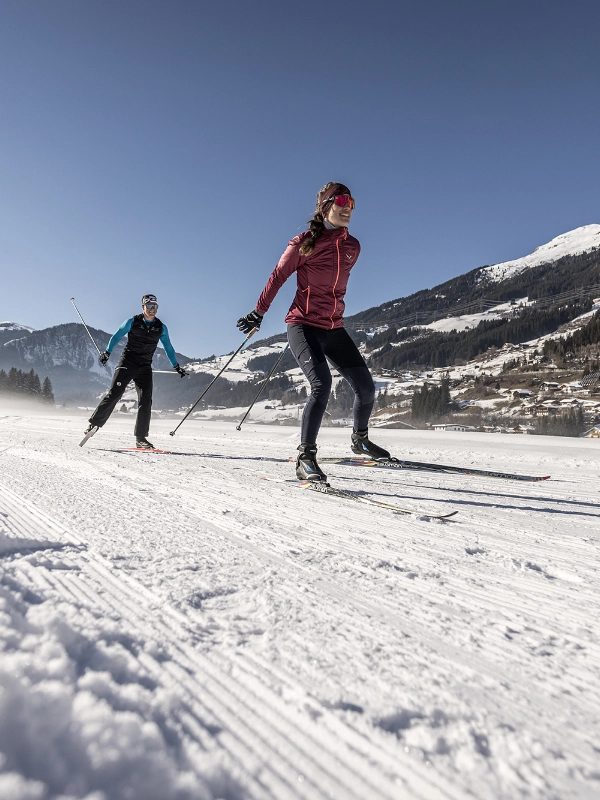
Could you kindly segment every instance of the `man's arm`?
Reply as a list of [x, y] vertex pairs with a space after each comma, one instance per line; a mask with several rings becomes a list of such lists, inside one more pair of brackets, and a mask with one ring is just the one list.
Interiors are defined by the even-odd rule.
[[160, 338], [160, 341], [163, 346], [165, 351], [168, 358], [173, 367], [177, 367], [178, 363], [176, 354], [170, 340], [167, 326], [163, 322], [163, 332]]
[[125, 321], [115, 333], [114, 333], [109, 342], [105, 351], [110, 354], [118, 343], [126, 334], [130, 332], [134, 318], [132, 317]]

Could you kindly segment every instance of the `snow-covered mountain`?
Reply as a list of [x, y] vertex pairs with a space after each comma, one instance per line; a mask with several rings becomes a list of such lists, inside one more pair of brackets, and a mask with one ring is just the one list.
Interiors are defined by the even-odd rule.
[[[0, 345], [0, 368], [7, 370], [13, 367], [27, 371], [33, 368], [42, 377], [49, 376], [58, 402], [73, 401], [91, 404], [109, 384], [112, 376], [112, 369], [102, 367], [98, 361], [98, 353], [82, 325], [78, 323], [69, 323], [35, 331], [24, 326], [15, 326], [11, 339]], [[171, 371], [171, 365], [161, 347], [156, 353], [153, 362], [154, 369]], [[111, 335], [99, 329], [89, 328], [100, 350], [105, 350]], [[110, 364], [114, 367], [120, 357], [124, 344], [125, 339], [114, 349]], [[190, 359], [179, 353], [180, 363], [185, 363]], [[7, 326], [15, 323], [3, 323]]]
[[0, 322], [0, 346], [13, 339], [24, 337], [34, 332], [35, 329], [21, 324], [10, 321]]
[[500, 282], [519, 274], [525, 270], [540, 266], [570, 255], [577, 255], [588, 252], [600, 247], [600, 224], [592, 224], [580, 227], [556, 237], [546, 244], [539, 246], [531, 254], [518, 259], [504, 262], [481, 269], [481, 276], [493, 282]]
[[590, 224], [562, 234], [525, 257], [493, 265], [477, 267], [429, 289], [423, 289], [408, 296], [389, 301], [346, 318], [346, 327], [374, 331], [383, 324], [405, 326], [429, 324], [444, 317], [468, 314], [518, 298], [538, 299], [600, 284], [600, 224]]

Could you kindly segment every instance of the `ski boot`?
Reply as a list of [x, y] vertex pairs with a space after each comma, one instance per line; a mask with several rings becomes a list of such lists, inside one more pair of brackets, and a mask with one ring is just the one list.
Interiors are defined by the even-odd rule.
[[391, 458], [390, 453], [386, 450], [371, 442], [368, 437], [368, 430], [362, 431], [353, 431], [351, 438], [351, 448], [354, 453], [365, 456], [373, 460], [386, 460]]
[[316, 460], [317, 446], [313, 443], [301, 443], [298, 448], [299, 452], [296, 464], [296, 475], [300, 481], [319, 481], [326, 482], [327, 478], [319, 466]]
[[136, 439], [136, 448], [141, 449], [146, 449], [151, 450], [155, 449], [154, 445], [145, 438], [141, 437]]
[[83, 447], [86, 442], [99, 430], [99, 427], [92, 424], [90, 424], [84, 433], [84, 437], [78, 446]]

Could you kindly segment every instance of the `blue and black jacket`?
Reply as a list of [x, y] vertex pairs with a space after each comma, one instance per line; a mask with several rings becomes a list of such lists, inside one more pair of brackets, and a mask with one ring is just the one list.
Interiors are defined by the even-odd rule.
[[128, 360], [133, 360], [140, 366], [151, 365], [154, 354], [159, 342], [163, 345], [167, 356], [173, 367], [177, 366], [177, 357], [169, 337], [167, 326], [157, 318], [153, 320], [145, 320], [143, 314], [139, 314], [125, 321], [111, 338], [106, 349], [110, 354], [117, 343], [128, 333], [128, 337], [121, 361]]

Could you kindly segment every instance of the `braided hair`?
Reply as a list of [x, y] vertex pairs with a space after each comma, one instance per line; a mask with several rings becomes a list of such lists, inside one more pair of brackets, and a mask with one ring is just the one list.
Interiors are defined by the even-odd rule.
[[316, 242], [325, 227], [325, 218], [330, 209], [334, 199], [338, 195], [351, 194], [350, 190], [345, 185], [335, 182], [328, 182], [317, 194], [315, 213], [309, 223], [310, 237], [305, 240], [299, 249], [300, 255], [309, 255], [314, 251]]

